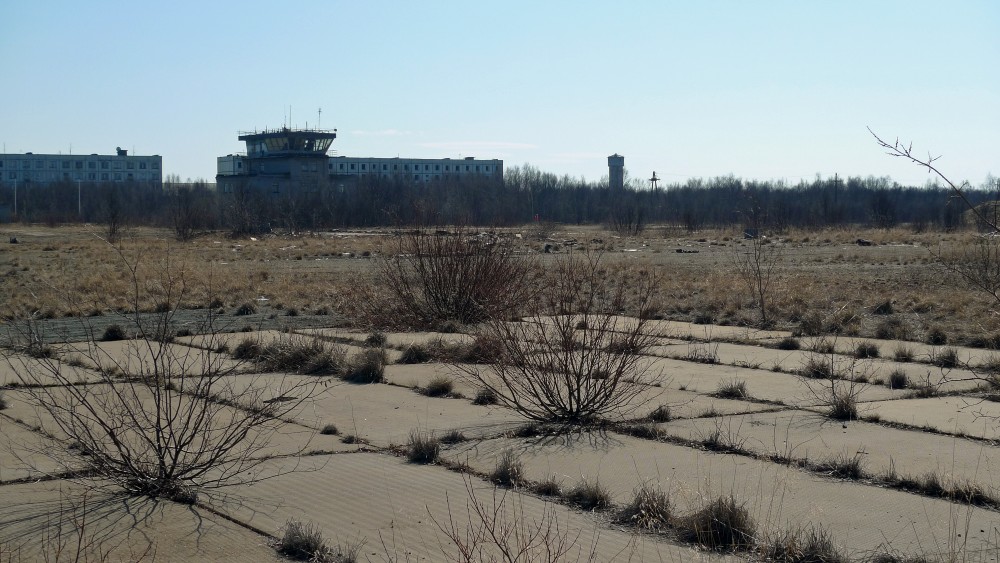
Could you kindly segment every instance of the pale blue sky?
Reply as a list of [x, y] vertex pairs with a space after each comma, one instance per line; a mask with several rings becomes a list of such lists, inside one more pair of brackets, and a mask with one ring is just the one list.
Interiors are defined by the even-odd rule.
[[632, 176], [648, 178], [653, 169], [668, 182], [730, 174], [746, 178], [812, 179], [816, 175], [889, 175], [903, 183], [924, 184], [928, 174], [882, 154], [865, 129], [913, 141], [916, 148], [942, 154], [941, 167], [956, 178], [981, 183], [989, 173], [1000, 176], [1000, 2], [841, 1], [535, 2], [340, 2], [60, 2], [4, 0], [0, 8], [0, 138], [9, 152], [110, 154], [116, 146], [163, 156], [164, 172], [192, 178], [214, 178], [216, 157], [243, 150], [236, 131], [282, 126], [291, 105], [293, 125], [315, 127], [322, 107], [322, 127], [340, 130], [333, 147], [340, 155], [502, 158], [507, 166], [529, 163], [547, 171], [595, 180], [607, 173], [606, 155], [621, 153]]

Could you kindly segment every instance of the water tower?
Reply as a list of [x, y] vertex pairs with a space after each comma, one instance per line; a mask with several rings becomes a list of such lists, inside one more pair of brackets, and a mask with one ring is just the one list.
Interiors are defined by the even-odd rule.
[[624, 156], [619, 155], [617, 153], [608, 157], [609, 177], [609, 187], [613, 190], [622, 190], [624, 187]]

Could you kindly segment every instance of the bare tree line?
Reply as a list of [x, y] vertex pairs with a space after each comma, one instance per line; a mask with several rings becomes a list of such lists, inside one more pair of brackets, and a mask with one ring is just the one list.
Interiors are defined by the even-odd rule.
[[[625, 235], [636, 235], [648, 223], [677, 225], [692, 231], [704, 227], [747, 226], [744, 210], [754, 205], [768, 221], [756, 226], [775, 232], [783, 229], [854, 225], [890, 228], [905, 223], [918, 230], [932, 228], [951, 230], [964, 225], [969, 206], [953, 201], [955, 192], [945, 185], [903, 186], [886, 177], [836, 177], [790, 184], [780, 181], [745, 180], [731, 176], [692, 180], [651, 190], [634, 184], [621, 191], [611, 191], [605, 182], [591, 182], [566, 176], [558, 177], [527, 165], [508, 168], [502, 181], [486, 178], [444, 182], [416, 183], [397, 178], [363, 178], [321, 190], [272, 194], [240, 186], [223, 194], [206, 183], [150, 185], [56, 183], [48, 186], [20, 186], [15, 207], [12, 185], [0, 185], [0, 219], [57, 224], [78, 222], [173, 227], [182, 240], [205, 230], [228, 230], [237, 235], [279, 229], [297, 231], [324, 228], [354, 228], [393, 225], [469, 224], [510, 225], [544, 221], [571, 224], [606, 224]], [[989, 177], [981, 187], [966, 186], [963, 191], [971, 207], [1000, 200], [997, 182]]]

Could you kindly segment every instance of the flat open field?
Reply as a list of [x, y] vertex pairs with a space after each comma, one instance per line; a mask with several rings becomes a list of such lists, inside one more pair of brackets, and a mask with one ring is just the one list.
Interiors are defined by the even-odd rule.
[[[385, 335], [385, 377], [382, 383], [356, 384], [328, 375], [301, 375], [239, 361], [240, 342], [249, 337], [262, 344], [292, 337], [338, 345], [349, 362], [372, 345], [357, 314], [355, 285], [371, 283], [375, 261], [395, 247], [390, 232], [326, 233], [236, 241], [211, 235], [183, 245], [165, 240], [166, 231], [139, 230], [121, 246], [121, 254], [81, 228], [6, 228], [0, 262], [6, 314], [33, 310], [41, 340], [52, 345], [47, 358], [34, 358], [9, 350], [0, 366], [0, 561], [63, 559], [80, 544], [90, 560], [281, 561], [275, 547], [289, 519], [313, 523], [332, 545], [359, 545], [359, 561], [461, 561], [456, 540], [485, 525], [482, 514], [569, 547], [563, 561], [660, 561], [782, 559], [773, 546], [791, 546], [793, 534], [819, 530], [850, 560], [869, 560], [880, 553], [897, 559], [994, 561], [1000, 551], [1000, 407], [988, 382], [997, 360], [981, 341], [999, 329], [991, 304], [935, 266], [930, 247], [944, 253], [973, 234], [911, 234], [903, 231], [797, 233], [771, 242], [783, 249], [774, 297], [777, 322], [766, 331], [753, 328], [754, 307], [734, 275], [735, 232], [674, 233], [652, 228], [641, 238], [623, 239], [597, 228], [565, 228], [539, 240], [535, 229], [515, 230], [523, 252], [536, 252], [543, 261], [572, 247], [604, 248], [610, 260], [643, 262], [661, 273], [654, 317], [642, 327], [653, 343], [640, 358], [645, 375], [631, 409], [599, 428], [558, 434], [534, 427], [514, 411], [474, 400], [480, 387], [470, 372], [490, 369], [457, 359], [403, 363], [409, 348], [445, 340], [454, 347], [475, 343], [474, 326], [462, 333], [393, 332]], [[105, 392], [110, 364], [121, 379], [150, 371], [162, 346], [178, 361], [157, 384], [185, 401], [185, 382], [210, 365], [227, 369], [219, 384], [241, 396], [286, 400], [289, 389], [312, 388], [309, 398], [283, 414], [271, 440], [256, 452], [263, 481], [221, 488], [192, 504], [113, 495], [66, 471], [85, 458], [34, 398], [47, 380], [25, 389], [25, 373], [41, 373], [47, 361], [72, 386]], [[700, 510], [729, 497], [754, 522], [752, 547], [712, 550], [686, 532]], [[671, 500], [670, 524], [647, 530], [619, 516], [643, 486], [661, 489]], [[160, 301], [183, 307], [169, 327], [170, 344], [131, 340], [96, 342], [109, 324], [155, 327]], [[409, 462], [406, 448], [413, 435], [447, 439], [432, 463]], [[601, 485], [611, 502], [589, 507], [567, 492], [582, 483]], [[490, 476], [511, 455], [522, 471], [514, 487], [495, 487]], [[858, 412], [844, 420], [830, 417], [834, 397], [848, 393]], [[820, 316], [825, 336], [799, 336], [803, 317]], [[153, 265], [132, 277], [122, 270], [121, 258]], [[236, 399], [220, 405], [220, 417], [247, 407]], [[439, 381], [451, 381], [450, 391], [433, 397], [427, 390]], [[129, 302], [131, 282], [143, 286], [143, 303]], [[926, 344], [933, 331], [943, 332], [947, 343]], [[879, 328], [890, 321], [896, 332], [889, 338]], [[857, 246], [856, 238], [872, 239], [874, 246]], [[837, 376], [816, 376], [823, 365]]]

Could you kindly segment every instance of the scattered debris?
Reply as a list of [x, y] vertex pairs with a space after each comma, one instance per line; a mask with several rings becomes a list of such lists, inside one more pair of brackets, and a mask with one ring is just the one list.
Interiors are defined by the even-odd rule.
[[871, 240], [860, 238], [856, 239], [856, 244], [859, 246], [872, 246], [873, 244]]

